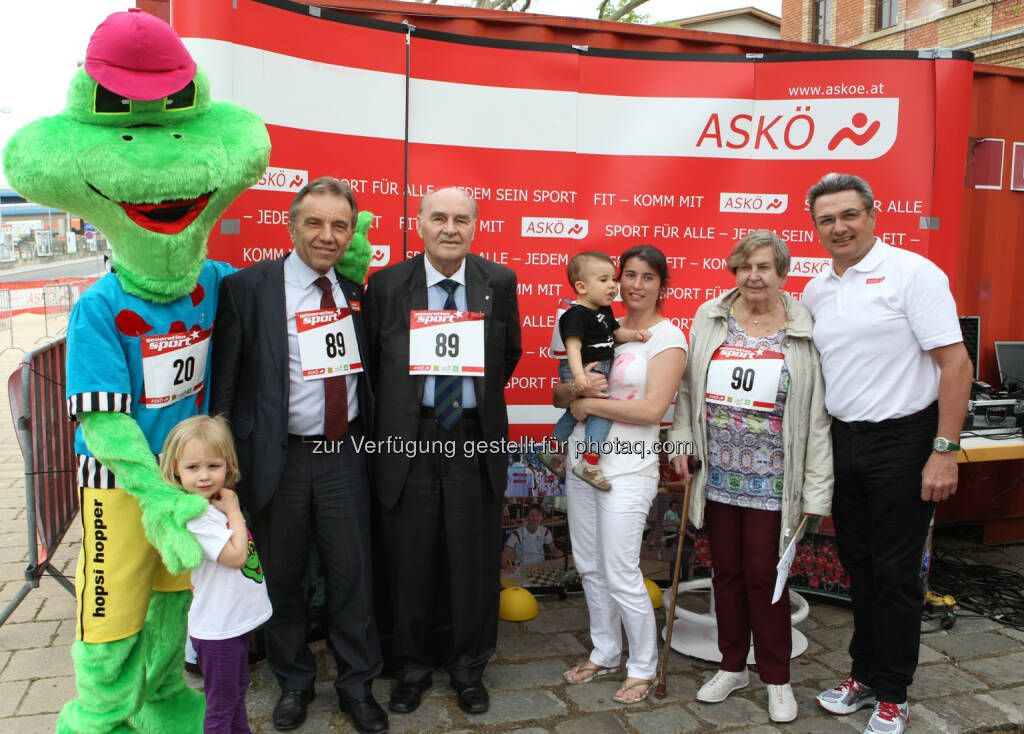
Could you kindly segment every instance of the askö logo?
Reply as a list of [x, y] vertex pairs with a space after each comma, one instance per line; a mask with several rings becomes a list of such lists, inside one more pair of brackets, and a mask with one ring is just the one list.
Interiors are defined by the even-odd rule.
[[308, 171], [297, 169], [268, 167], [258, 182], [250, 188], [257, 190], [296, 192], [308, 183]]
[[900, 100], [896, 98], [836, 98], [807, 100], [706, 100], [694, 124], [694, 155], [702, 157], [746, 158], [780, 160], [845, 159], [865, 160], [879, 158], [891, 149], [896, 140], [899, 124]]
[[790, 268], [788, 274], [789, 277], [813, 277], [827, 270], [832, 264], [831, 258], [825, 257], [793, 257], [790, 264]]
[[785, 212], [788, 207], [788, 194], [727, 193], [723, 192], [720, 196], [720, 212], [727, 213], [753, 213], [780, 214]]
[[544, 217], [522, 217], [521, 232], [521, 237], [538, 238], [555, 238], [584, 239], [589, 231], [589, 220], [581, 220], [566, 218]]

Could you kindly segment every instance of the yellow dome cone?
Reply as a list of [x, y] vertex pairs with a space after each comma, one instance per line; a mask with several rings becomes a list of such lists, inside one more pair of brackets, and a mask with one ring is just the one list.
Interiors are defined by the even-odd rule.
[[499, 618], [506, 621], [520, 622], [534, 618], [538, 613], [538, 604], [532, 593], [521, 587], [515, 586], [504, 589], [500, 594], [499, 611]]
[[656, 609], [660, 609], [663, 605], [663, 593], [659, 586], [649, 578], [644, 577], [644, 582], [648, 593], [651, 599], [653, 608]]

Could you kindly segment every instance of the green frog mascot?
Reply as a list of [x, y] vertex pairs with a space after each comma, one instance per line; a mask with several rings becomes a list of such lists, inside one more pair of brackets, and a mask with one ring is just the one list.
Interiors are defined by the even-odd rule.
[[57, 724], [57, 732], [103, 733], [198, 734], [203, 729], [204, 697], [186, 685], [182, 672], [190, 591], [188, 570], [200, 565], [201, 549], [184, 525], [205, 511], [207, 500], [162, 482], [156, 459], [168, 431], [181, 420], [207, 410], [210, 344], [220, 282], [233, 268], [229, 264], [205, 260], [208, 232], [227, 206], [262, 175], [269, 161], [270, 143], [266, 127], [254, 113], [230, 102], [212, 102], [209, 80], [169, 25], [136, 9], [109, 16], [92, 35], [84, 65], [72, 80], [65, 111], [20, 128], [4, 149], [4, 170], [13, 187], [33, 201], [68, 210], [93, 222], [112, 244], [114, 269], [84, 293], [72, 313], [67, 332], [67, 403], [75, 421], [83, 537], [76, 575], [77, 631], [72, 651], [78, 696], [64, 707]]

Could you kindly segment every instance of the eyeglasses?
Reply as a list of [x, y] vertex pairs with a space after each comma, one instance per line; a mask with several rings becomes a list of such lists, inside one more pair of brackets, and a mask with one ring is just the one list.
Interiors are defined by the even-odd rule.
[[[134, 111], [133, 102], [97, 83], [95, 87], [93, 99], [93, 113], [101, 115], [114, 115], [129, 114]], [[195, 106], [196, 96], [196, 87], [194, 82], [190, 81], [184, 88], [163, 98], [163, 111], [181, 111], [191, 109]]]
[[836, 223], [837, 219], [848, 224], [857, 220], [862, 213], [871, 210], [868, 208], [862, 208], [858, 209], [851, 209], [843, 211], [837, 216], [828, 215], [820, 217], [814, 220], [815, 225], [819, 228], [827, 228], [831, 227]]

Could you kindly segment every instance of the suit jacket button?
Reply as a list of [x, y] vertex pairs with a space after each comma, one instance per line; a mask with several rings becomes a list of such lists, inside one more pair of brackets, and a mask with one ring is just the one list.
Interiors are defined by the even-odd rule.
[[454, 400], [452, 404], [454, 408], [459, 408], [460, 406], [459, 402]]

